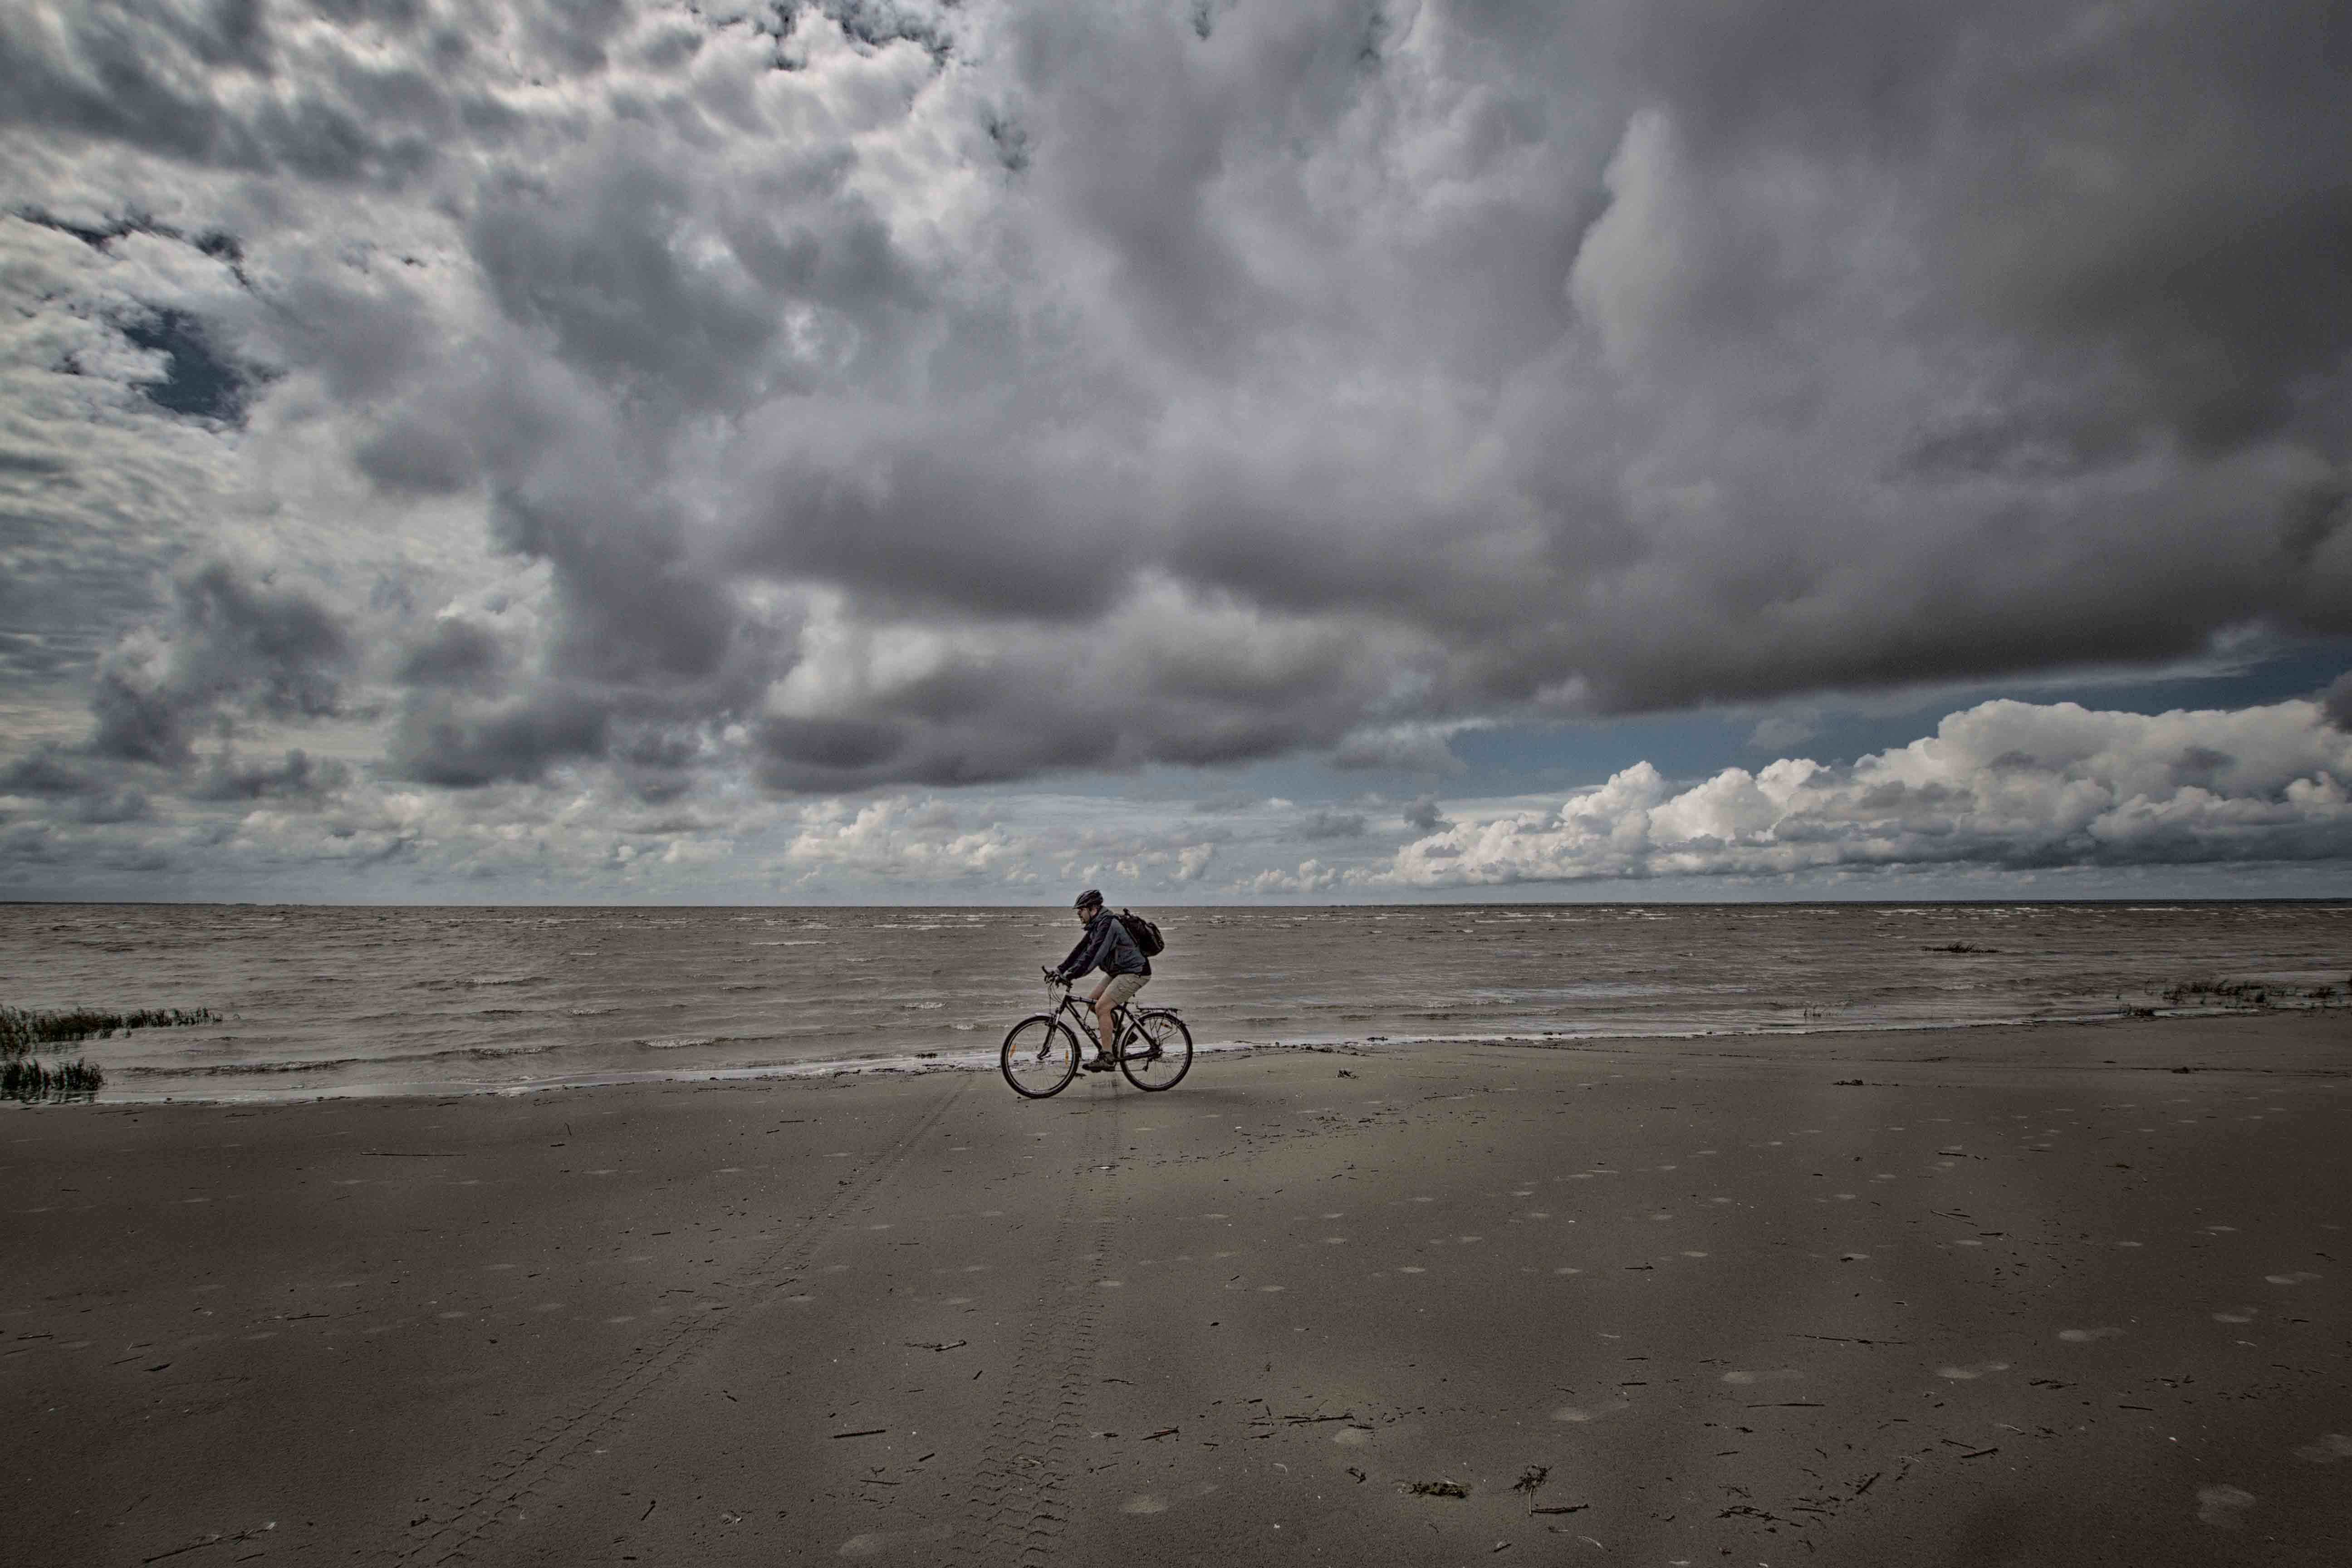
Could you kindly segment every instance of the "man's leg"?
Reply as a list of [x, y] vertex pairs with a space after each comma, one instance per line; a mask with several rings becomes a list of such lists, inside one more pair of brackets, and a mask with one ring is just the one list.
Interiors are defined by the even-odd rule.
[[1124, 975], [1108, 978], [1097, 991], [1093, 1002], [1106, 1056], [1114, 1058], [1118, 1056], [1115, 1009], [1129, 1001], [1147, 981], [1148, 976]]
[[1098, 1030], [1097, 1044], [1097, 1059], [1107, 1059], [1114, 1057], [1113, 1004], [1106, 1000], [1106, 993], [1109, 990], [1113, 977], [1107, 975], [1088, 999], [1095, 1015]]

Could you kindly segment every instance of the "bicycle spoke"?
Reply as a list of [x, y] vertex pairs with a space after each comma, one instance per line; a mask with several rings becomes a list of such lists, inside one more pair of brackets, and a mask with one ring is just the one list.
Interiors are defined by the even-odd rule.
[[1026, 1098], [1046, 1098], [1061, 1090], [1077, 1072], [1079, 1048], [1068, 1029], [1055, 1018], [1040, 1016], [1022, 1021], [1008, 1033], [1000, 1053], [1000, 1069], [1010, 1086]]
[[1119, 1064], [1123, 1075], [1139, 1089], [1156, 1091], [1171, 1088], [1184, 1077], [1191, 1065], [1193, 1048], [1188, 1029], [1174, 1013], [1156, 1012], [1141, 1016], [1122, 1038]]

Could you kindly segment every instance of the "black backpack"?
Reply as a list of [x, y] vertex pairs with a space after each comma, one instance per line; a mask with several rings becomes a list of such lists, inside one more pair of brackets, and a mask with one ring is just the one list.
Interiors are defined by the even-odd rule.
[[1147, 958], [1157, 956], [1164, 951], [1165, 942], [1160, 928], [1153, 922], [1123, 908], [1117, 918], [1129, 937]]

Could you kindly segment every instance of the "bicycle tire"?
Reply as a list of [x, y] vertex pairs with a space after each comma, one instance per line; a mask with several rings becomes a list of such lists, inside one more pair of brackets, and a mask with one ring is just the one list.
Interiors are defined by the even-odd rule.
[[1152, 1093], [1174, 1088], [1186, 1076], [1192, 1062], [1193, 1047], [1189, 1029], [1174, 1012], [1155, 1010], [1139, 1015], [1133, 1026], [1123, 1036], [1118, 1063], [1122, 1075], [1138, 1089]]
[[1010, 1087], [1025, 1099], [1048, 1099], [1067, 1086], [1078, 1070], [1079, 1050], [1075, 1037], [1059, 1020], [1049, 1015], [1035, 1015], [1018, 1022], [1008, 1033], [1000, 1049], [1000, 1070]]

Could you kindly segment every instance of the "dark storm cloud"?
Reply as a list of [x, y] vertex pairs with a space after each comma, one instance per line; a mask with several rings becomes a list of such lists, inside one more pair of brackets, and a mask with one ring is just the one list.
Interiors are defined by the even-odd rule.
[[[1213, 616], [1164, 595], [1142, 602], [1103, 626], [977, 637], [952, 651], [934, 650], [928, 669], [908, 672], [861, 701], [855, 715], [771, 714], [753, 734], [761, 781], [772, 788], [802, 791], [866, 788], [903, 779], [945, 787], [1021, 778], [1045, 767], [1130, 769], [1151, 763], [1211, 766], [1337, 742], [1354, 714], [1379, 701], [1384, 662], [1359, 639], [1334, 632], [1264, 637], [1255, 618], [1232, 609]], [[811, 665], [849, 668], [870, 656], [860, 652], [845, 665], [814, 659]]]
[[2341, 730], [2352, 732], [2352, 671], [2336, 679], [2326, 689], [2322, 699], [2322, 707], [2326, 721]]
[[708, 748], [706, 736], [695, 726], [652, 723], [626, 724], [614, 739], [609, 752], [616, 774], [632, 797], [648, 805], [661, 805], [679, 798], [692, 789]]
[[81, 822], [94, 826], [148, 821], [153, 814], [146, 793], [134, 787], [123, 787], [83, 796], [75, 803], [74, 815]]
[[397, 670], [400, 680], [413, 686], [455, 689], [495, 696], [505, 683], [508, 657], [496, 634], [478, 624], [454, 616], [436, 620], [427, 636], [409, 646]]
[[305, 593], [250, 580], [225, 562], [199, 565], [174, 581], [170, 617], [161, 634], [145, 630], [124, 640], [101, 662], [91, 703], [94, 723], [87, 749], [94, 756], [177, 766], [190, 759], [192, 737], [228, 704], [279, 720], [316, 719], [332, 713], [356, 649], [331, 612]]
[[45, 801], [52, 816], [89, 826], [106, 826], [148, 821], [154, 815], [145, 791], [86, 766], [52, 746], [32, 753], [0, 772], [0, 794], [34, 797]]
[[[491, 633], [443, 580], [388, 656], [391, 772], [457, 788], [606, 765], [636, 800], [674, 799], [706, 768], [742, 766], [779, 792], [1015, 780], [1055, 770], [1219, 765], [1289, 752], [1435, 775], [1462, 723], [1612, 713], [2189, 656], [2248, 632], [2352, 636], [2352, 42], [2336, 5], [1890, 5], [1832, 20], [1796, 0], [1097, 7], [1039, 4], [761, 5], [331, 4], [322, 10], [191, 3], [20, 9], [0, 23], [1, 121], [65, 147], [19, 202], [117, 291], [89, 320], [138, 320], [171, 367], [148, 397], [267, 431], [278, 476], [336, 468], [387, 518], [466, 516], [533, 613]], [[312, 717], [336, 708], [356, 650], [189, 587], [177, 630], [122, 645], [96, 674], [99, 752], [176, 763], [216, 710]], [[2176, 758], [2178, 783], [2229, 771], [2218, 742]]]
[[1402, 814], [1405, 824], [1418, 834], [1425, 836], [1450, 829], [1454, 825], [1445, 819], [1435, 797], [1423, 795], [1409, 803]]
[[279, 763], [243, 763], [225, 751], [209, 763], [202, 778], [187, 791], [192, 799], [220, 802], [248, 802], [265, 800], [318, 803], [346, 789], [352, 782], [352, 770], [341, 762], [315, 760], [299, 748], [287, 750]]
[[24, 757], [0, 773], [0, 793], [49, 798], [73, 797], [88, 794], [100, 786], [91, 775], [52, 748]]
[[[2229, 627], [2265, 622], [2327, 635], [2352, 632], [2352, 542], [2340, 508], [2352, 289], [2330, 258], [2352, 245], [2352, 181], [2317, 149], [2346, 142], [2345, 39], [2317, 5], [2263, 15], [2184, 5], [2141, 23], [2041, 7], [1889, 10], [1849, 32], [1775, 7], [1596, 6], [1555, 25], [1535, 12], [1425, 6], [1377, 70], [1337, 48], [1344, 11], [1218, 29], [1249, 43], [1216, 58], [1130, 20], [1040, 18], [1017, 34], [1028, 165], [1014, 183], [1045, 237], [1110, 262], [1097, 303], [1160, 359], [1153, 393], [1066, 342], [1010, 371], [990, 427], [803, 408], [767, 452], [746, 566], [842, 584], [870, 606], [1050, 616], [1159, 569], [1270, 612], [1402, 628], [1404, 692], [1364, 706], [1339, 755], [1379, 760], [1407, 738], [1439, 763], [1443, 743], [1378, 721], [1502, 710], [1616, 711], [2194, 654]], [[1346, 212], [1355, 236], [1390, 240], [1378, 261], [1269, 211], [1305, 183], [1266, 153], [1276, 135], [1393, 163], [1413, 150], [1359, 125], [1434, 54], [1496, 68], [1457, 102], [1472, 213], [1444, 239], [1384, 232], [1377, 208]], [[860, 778], [955, 773], [920, 731], [865, 735]], [[1348, 418], [1282, 362], [1301, 352], [1346, 364], [1372, 389]], [[1244, 228], [1306, 251], [1312, 293], [1233, 238]], [[1441, 410], [1382, 401], [1400, 376], [1459, 375]], [[1021, 401], [1082, 371], [1103, 389], [1083, 412]], [[1517, 157], [1562, 179], [1542, 200], [1501, 177]], [[1549, 258], [1549, 267], [1462, 290], [1504, 256]], [[1274, 750], [1336, 740], [1310, 724], [1269, 734]], [[1476, 440], [1485, 473], [1440, 483]], [[1434, 307], [1386, 312], [1417, 284]], [[1570, 47], [1612, 71], [1580, 79]], [[1032, 766], [1071, 760], [1041, 739]], [[870, 704], [844, 723], [888, 725]]]
[[501, 781], [536, 781], [552, 765], [602, 755], [611, 721], [602, 707], [584, 695], [550, 688], [538, 690], [521, 700], [492, 705], [467, 702], [440, 694], [413, 700], [401, 714], [391, 739], [386, 763], [394, 776], [452, 788], [473, 789]]

